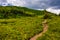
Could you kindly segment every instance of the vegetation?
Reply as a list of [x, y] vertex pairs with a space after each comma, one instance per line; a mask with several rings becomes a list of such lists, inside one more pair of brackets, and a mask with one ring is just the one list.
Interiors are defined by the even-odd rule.
[[28, 40], [35, 35], [40, 33], [40, 31], [41, 33], [43, 28], [42, 24], [43, 20], [47, 19], [48, 20], [48, 24], [49, 28], [47, 32], [44, 34], [42, 34], [44, 35], [36, 40], [59, 40], [60, 38], [60, 33], [59, 35], [60, 31], [60, 23], [59, 25], [60, 19], [59, 18], [60, 16], [56, 16], [58, 15], [45, 11], [47, 10], [41, 11], [30, 9], [23, 7], [9, 6], [0, 6], [0, 40]]
[[[13, 6], [15, 7], [11, 6], [0, 6], [0, 18], [14, 18], [22, 16], [31, 16], [29, 17], [40, 15], [38, 14], [43, 15], [43, 12], [41, 11], [34, 10], [23, 7], [19, 7]], [[37, 11], [37, 12], [36, 13], [36, 11]], [[41, 13], [40, 14], [40, 12], [41, 12]]]
[[52, 15], [54, 16], [50, 19], [46, 19], [48, 20], [48, 27], [49, 25], [48, 31], [44, 34], [42, 34], [44, 35], [36, 40], [60, 40], [60, 22], [59, 24], [60, 20], [60, 16], [58, 16], [54, 15], [56, 16]]
[[[40, 12], [40, 11], [37, 11], [37, 12], [35, 10], [32, 11], [32, 9], [24, 8], [24, 7], [23, 8], [22, 7], [12, 7], [12, 6], [10, 7], [7, 6], [7, 7], [0, 7], [0, 40], [29, 40], [33, 36], [37, 34], [40, 32], [41, 32], [43, 27], [42, 27], [42, 24], [41, 24], [43, 19], [42, 19], [44, 17], [35, 15], [37, 14], [37, 12]], [[36, 12], [36, 13], [35, 12]], [[42, 15], [42, 14], [41, 15]]]

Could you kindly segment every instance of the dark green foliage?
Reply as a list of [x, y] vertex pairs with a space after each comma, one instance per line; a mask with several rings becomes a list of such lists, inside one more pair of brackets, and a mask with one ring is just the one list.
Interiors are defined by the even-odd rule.
[[43, 18], [46, 19], [51, 19], [52, 18], [51, 15], [50, 15], [47, 13], [46, 13]]
[[53, 18], [51, 17], [55, 15], [55, 14], [48, 12], [45, 10], [43, 11], [44, 13], [43, 19], [50, 19]]
[[59, 15], [60, 17], [60, 12]]
[[0, 7], [0, 18], [16, 18], [18, 16], [28, 16], [32, 17], [38, 15], [43, 15], [43, 12], [41, 11], [30, 9], [23, 7], [10, 6], [3, 6], [5, 7], [1, 6]]

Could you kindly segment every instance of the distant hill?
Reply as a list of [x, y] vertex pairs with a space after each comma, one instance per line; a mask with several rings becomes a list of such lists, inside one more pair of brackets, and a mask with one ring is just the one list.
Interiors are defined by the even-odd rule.
[[14, 17], [12, 16], [16, 17], [17, 15], [24, 16], [34, 16], [39, 15], [43, 15], [45, 13], [43, 11], [35, 10], [24, 7], [20, 7], [12, 6], [0, 6], [0, 18], [5, 18]]
[[25, 7], [21, 7], [11, 6], [0, 6], [0, 18], [13, 18], [19, 16], [29, 16], [33, 17], [31, 16], [43, 15], [46, 13], [50, 14], [54, 14], [49, 12], [48, 12], [45, 10], [42, 11], [38, 10], [30, 9]]

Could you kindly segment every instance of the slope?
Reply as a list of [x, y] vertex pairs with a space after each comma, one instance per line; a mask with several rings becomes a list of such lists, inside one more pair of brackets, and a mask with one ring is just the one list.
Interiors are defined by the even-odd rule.
[[38, 38], [37, 40], [60, 40], [60, 22], [59, 24], [60, 20], [60, 16], [54, 15], [56, 16], [52, 15], [54, 16], [50, 19], [48, 19], [48, 26], [49, 26], [48, 30], [43, 36]]

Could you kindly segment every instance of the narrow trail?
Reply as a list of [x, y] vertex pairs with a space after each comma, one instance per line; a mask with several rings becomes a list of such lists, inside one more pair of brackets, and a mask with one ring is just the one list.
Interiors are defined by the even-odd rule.
[[42, 23], [43, 27], [43, 31], [40, 33], [32, 37], [30, 40], [37, 40], [37, 38], [42, 36], [48, 29], [47, 19], [46, 21], [45, 19]]

